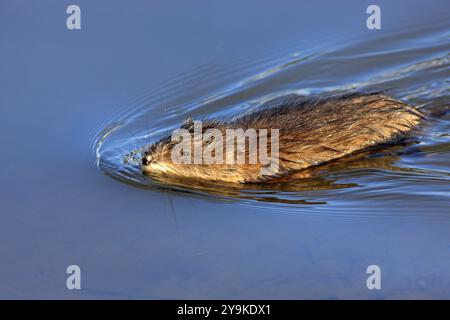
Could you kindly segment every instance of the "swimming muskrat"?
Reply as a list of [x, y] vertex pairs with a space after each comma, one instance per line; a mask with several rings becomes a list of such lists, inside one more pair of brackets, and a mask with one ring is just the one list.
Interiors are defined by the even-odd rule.
[[[260, 109], [227, 122], [216, 120], [205, 120], [201, 129], [203, 134], [209, 129], [218, 129], [225, 138], [226, 129], [279, 129], [277, 170], [262, 170], [268, 168], [267, 164], [258, 163], [230, 164], [213, 164], [175, 163], [172, 159], [172, 152], [179, 141], [172, 141], [171, 137], [166, 137], [147, 147], [143, 153], [142, 169], [145, 174], [161, 179], [165, 177], [173, 177], [235, 183], [261, 183], [276, 182], [287, 178], [307, 176], [302, 174], [306, 169], [319, 165], [378, 146], [396, 142], [410, 133], [425, 117], [420, 111], [409, 105], [380, 93], [361, 94], [354, 93], [321, 98], [306, 99], [302, 98], [288, 99], [273, 107]], [[194, 132], [194, 121], [189, 119], [180, 127], [192, 133]], [[203, 147], [216, 143], [215, 139], [200, 139]], [[268, 143], [266, 152], [270, 154], [272, 143]], [[189, 153], [184, 155], [191, 159], [194, 155]], [[249, 158], [247, 140], [246, 159]]]

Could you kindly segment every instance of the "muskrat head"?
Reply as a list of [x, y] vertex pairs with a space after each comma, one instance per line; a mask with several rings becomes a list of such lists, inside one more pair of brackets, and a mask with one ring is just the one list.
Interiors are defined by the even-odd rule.
[[174, 163], [172, 159], [172, 151], [175, 144], [171, 142], [170, 137], [169, 138], [165, 138], [154, 144], [148, 147], [148, 149], [144, 152], [142, 158], [142, 169], [144, 173], [151, 175], [179, 175], [183, 173], [183, 165]]
[[[189, 138], [193, 136], [194, 122], [189, 116], [181, 126], [181, 127], [173, 132], [171, 136], [165, 137], [150, 146], [144, 151], [142, 159], [142, 171], [147, 175], [155, 177], [162, 176], [199, 178], [195, 174], [198, 170], [193, 170], [193, 159], [192, 150], [193, 142]], [[181, 138], [174, 135], [177, 130], [183, 130], [188, 136], [185, 142], [185, 148], [180, 148], [180, 141], [184, 141], [185, 137]]]

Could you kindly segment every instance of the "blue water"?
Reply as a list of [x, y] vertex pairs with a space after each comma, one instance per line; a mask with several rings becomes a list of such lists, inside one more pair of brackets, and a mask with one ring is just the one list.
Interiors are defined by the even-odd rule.
[[[142, 176], [129, 153], [159, 138], [178, 125], [188, 115], [227, 118], [258, 107], [269, 100], [288, 94], [310, 95], [349, 90], [389, 90], [389, 95], [428, 110], [449, 104], [449, 4], [445, 1], [377, 1], [382, 11], [382, 30], [366, 29], [366, 1], [329, 2], [217, 1], [184, 2], [180, 1], [77, 1], [82, 11], [82, 30], [68, 31], [65, 26], [66, 8], [71, 1], [0, 1], [0, 141], [4, 147], [1, 155], [0, 298], [142, 298], [159, 299], [182, 298], [358, 298], [367, 299], [450, 298], [450, 177], [450, 114], [431, 119], [417, 135], [415, 144], [393, 148], [373, 158], [330, 170], [324, 176], [278, 187], [214, 188], [210, 186], [162, 186]], [[382, 269], [382, 290], [366, 289], [366, 267], [375, 264]], [[81, 267], [82, 290], [66, 289], [66, 267], [75, 264]]]

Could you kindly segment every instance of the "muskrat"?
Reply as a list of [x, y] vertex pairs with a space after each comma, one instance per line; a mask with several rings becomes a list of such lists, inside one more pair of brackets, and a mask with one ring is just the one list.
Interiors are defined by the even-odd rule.
[[[218, 182], [243, 183], [266, 183], [279, 181], [288, 177], [302, 178], [302, 171], [340, 158], [383, 145], [394, 143], [406, 136], [426, 118], [422, 112], [407, 104], [389, 97], [381, 93], [352, 93], [327, 97], [303, 98], [290, 98], [270, 108], [263, 108], [229, 121], [209, 120], [204, 121], [201, 129], [203, 134], [209, 129], [218, 129], [224, 137], [228, 129], [278, 129], [278, 160], [276, 170], [269, 169], [268, 164], [247, 162], [239, 164], [233, 163], [181, 163], [174, 161], [172, 156], [178, 142], [168, 136], [145, 148], [142, 159], [142, 169], [144, 173], [159, 179], [166, 177], [173, 177], [205, 180]], [[180, 128], [194, 134], [194, 122], [190, 117]], [[214, 139], [203, 139], [199, 140], [202, 147], [211, 146], [218, 142]], [[245, 138], [245, 160], [249, 159], [249, 144]], [[190, 160], [195, 156], [189, 151], [184, 157]], [[267, 145], [267, 153], [270, 153], [272, 142]], [[237, 154], [237, 149], [232, 156]]]

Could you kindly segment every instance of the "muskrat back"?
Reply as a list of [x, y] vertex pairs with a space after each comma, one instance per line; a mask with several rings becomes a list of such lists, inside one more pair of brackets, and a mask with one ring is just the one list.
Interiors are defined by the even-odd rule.
[[[263, 170], [268, 168], [268, 163], [200, 163], [193, 161], [186, 163], [176, 163], [173, 159], [173, 152], [177, 144], [171, 137], [166, 137], [148, 147], [143, 155], [142, 166], [143, 172], [158, 179], [164, 176], [241, 183], [254, 183], [269, 182], [302, 170], [328, 162], [381, 144], [392, 143], [409, 134], [425, 118], [423, 114], [412, 106], [379, 93], [372, 94], [353, 94], [323, 98], [305, 99], [301, 98], [285, 100], [276, 106], [255, 111], [230, 121], [206, 120], [202, 123], [202, 134], [211, 129], [217, 129], [224, 137], [229, 129], [242, 129], [238, 135], [250, 129], [258, 131], [277, 129], [278, 157], [276, 170]], [[202, 147], [208, 146], [225, 152], [215, 139], [201, 139], [200, 143]], [[194, 135], [194, 120], [188, 119], [181, 127]], [[244, 136], [246, 159], [250, 158], [248, 142]], [[272, 146], [269, 141], [265, 151], [270, 154]], [[191, 151], [185, 158], [193, 159], [194, 155]]]

